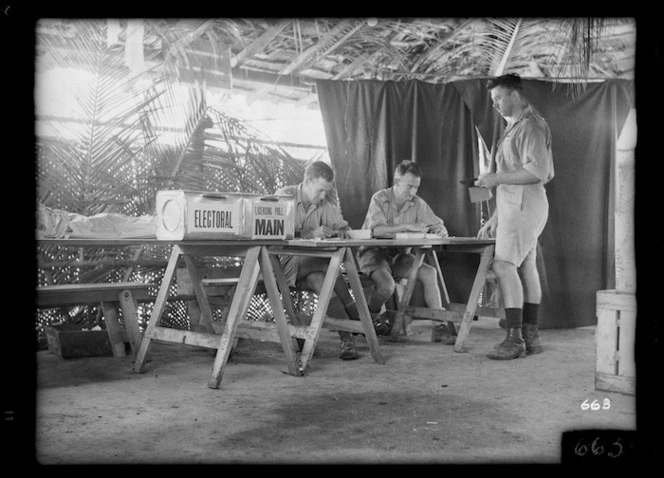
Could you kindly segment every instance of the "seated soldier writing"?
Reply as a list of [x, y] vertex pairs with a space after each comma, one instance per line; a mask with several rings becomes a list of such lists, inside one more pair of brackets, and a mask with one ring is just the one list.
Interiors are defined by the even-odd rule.
[[[372, 197], [362, 229], [371, 229], [373, 237], [388, 236], [403, 232], [424, 232], [435, 233], [447, 238], [448, 232], [442, 219], [436, 216], [428, 204], [417, 195], [421, 180], [421, 169], [414, 161], [404, 160], [395, 168], [393, 186], [376, 192]], [[381, 335], [389, 335], [390, 326], [387, 320], [380, 320], [380, 311], [387, 300], [394, 294], [397, 282], [407, 276], [414, 262], [414, 257], [409, 248], [390, 248], [362, 247], [358, 252], [358, 263], [361, 271], [373, 280], [374, 288], [367, 301], [374, 323], [378, 323], [377, 332]], [[422, 284], [426, 306], [435, 309], [443, 309], [436, 268], [423, 263], [418, 270], [418, 281]], [[437, 324], [434, 329], [433, 340], [454, 345], [455, 339], [446, 324]]]
[[[351, 229], [329, 196], [334, 187], [334, 173], [329, 165], [321, 161], [317, 161], [310, 164], [305, 168], [303, 181], [296, 185], [286, 186], [275, 193], [290, 195], [294, 197], [295, 219], [295, 236], [303, 238], [327, 238], [335, 236], [347, 238], [346, 232]], [[296, 286], [320, 294], [329, 262], [327, 258], [281, 255], [280, 261], [289, 286]], [[349, 291], [344, 279], [339, 273], [333, 290], [340, 300], [349, 318], [353, 320], [360, 320], [357, 306]], [[339, 359], [352, 360], [359, 358], [352, 332], [339, 332], [341, 342]]]

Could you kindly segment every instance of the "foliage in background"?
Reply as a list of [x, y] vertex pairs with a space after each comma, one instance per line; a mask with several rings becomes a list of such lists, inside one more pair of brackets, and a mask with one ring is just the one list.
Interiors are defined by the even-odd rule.
[[[37, 203], [86, 216], [107, 212], [137, 216], [146, 214], [153, 215], [156, 192], [161, 189], [207, 190], [271, 193], [280, 186], [300, 182], [305, 164], [278, 148], [262, 144], [259, 132], [248, 129], [239, 121], [205, 104], [205, 73], [189, 67], [179, 37], [167, 28], [162, 32], [165, 51], [160, 65], [144, 71], [134, 71], [117, 52], [118, 45], [109, 41], [108, 24], [103, 19], [67, 22], [67, 33], [56, 41], [51, 37], [36, 37], [43, 52], [36, 61], [36, 85], [43, 88], [48, 71], [61, 70], [72, 87], [76, 104], [65, 104], [68, 114], [41, 116], [38, 95], [36, 117], [45, 127], [37, 132]], [[141, 251], [141, 260], [124, 273], [137, 251], [127, 249], [111, 250], [86, 250], [83, 258], [76, 249], [52, 246], [38, 248], [38, 284], [133, 280], [159, 284], [168, 253], [167, 248], [157, 247]], [[37, 312], [37, 328], [40, 335], [44, 324], [57, 319], [98, 323], [100, 313], [95, 309], [75, 307], [64, 310]], [[150, 305], [141, 306], [142, 317], [148, 316]], [[61, 49], [63, 38], [69, 48]], [[182, 322], [182, 312], [176, 312]]]

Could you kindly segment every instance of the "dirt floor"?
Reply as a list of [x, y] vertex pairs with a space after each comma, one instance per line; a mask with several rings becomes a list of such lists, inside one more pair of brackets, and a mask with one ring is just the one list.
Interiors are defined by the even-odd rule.
[[[373, 361], [363, 336], [357, 338], [361, 359], [354, 361], [338, 360], [339, 335], [324, 329], [306, 377], [289, 376], [280, 344], [241, 340], [224, 373], [220, 390], [206, 387], [214, 357], [214, 350], [181, 345], [154, 343], [142, 374], [133, 374], [131, 358], [110, 357], [63, 359], [44, 350], [37, 353], [36, 438], [36, 461], [41, 464], [135, 464], [296, 463], [438, 464], [561, 463], [561, 438], [564, 431], [594, 429], [634, 430], [636, 426], [635, 396], [595, 390], [595, 328], [543, 330], [545, 353], [511, 361], [492, 361], [484, 354], [505, 335], [495, 319], [478, 319], [471, 330], [466, 353], [454, 353], [453, 347], [430, 342], [430, 321], [414, 321], [412, 341], [394, 344], [381, 338], [381, 349], [388, 361], [381, 365]], [[585, 400], [603, 403], [601, 410], [582, 410]]]

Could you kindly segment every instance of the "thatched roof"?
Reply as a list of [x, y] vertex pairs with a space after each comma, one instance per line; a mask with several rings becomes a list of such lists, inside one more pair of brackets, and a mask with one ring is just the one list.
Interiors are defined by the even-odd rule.
[[[223, 18], [219, 19], [179, 19], [108, 20], [108, 42], [136, 68], [156, 67], [174, 58], [204, 72], [209, 85], [230, 88], [235, 92], [282, 101], [316, 102], [315, 79], [351, 80], [358, 79], [396, 80], [413, 79], [436, 83], [515, 72], [526, 78], [599, 80], [612, 78], [633, 79], [635, 66], [636, 22], [630, 18], [344, 18], [320, 18], [252, 19]], [[66, 50], [80, 30], [72, 26], [73, 20], [44, 19], [37, 23], [38, 37], [49, 39], [49, 49], [56, 45]], [[46, 52], [38, 43], [38, 55]]]

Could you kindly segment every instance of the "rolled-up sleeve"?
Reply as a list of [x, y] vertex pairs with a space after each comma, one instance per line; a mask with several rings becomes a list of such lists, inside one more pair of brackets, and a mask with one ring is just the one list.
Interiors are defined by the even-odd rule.
[[365, 220], [362, 227], [364, 229], [369, 229], [373, 231], [376, 226], [389, 225], [387, 217], [382, 206], [382, 200], [377, 192], [372, 198], [365, 217]]
[[550, 133], [546, 125], [540, 125], [535, 120], [531, 120], [526, 124], [520, 136], [520, 140], [518, 145], [519, 155], [522, 160], [523, 168], [533, 174], [544, 184], [553, 178], [553, 162], [551, 152], [551, 140]]

